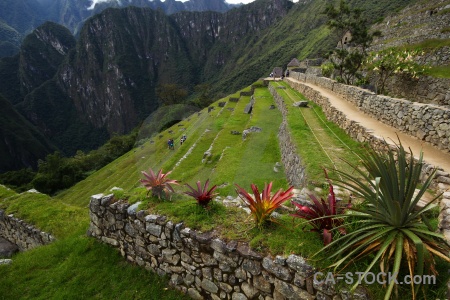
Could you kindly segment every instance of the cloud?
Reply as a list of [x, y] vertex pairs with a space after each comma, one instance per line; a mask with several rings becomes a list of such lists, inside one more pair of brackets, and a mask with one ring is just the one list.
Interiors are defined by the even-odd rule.
[[118, 1], [118, 0], [92, 0], [92, 4], [86, 9], [90, 10], [94, 9], [95, 5], [99, 3], [107, 2], [111, 2], [113, 1], [117, 2], [117, 1], [120, 3], [120, 0]]

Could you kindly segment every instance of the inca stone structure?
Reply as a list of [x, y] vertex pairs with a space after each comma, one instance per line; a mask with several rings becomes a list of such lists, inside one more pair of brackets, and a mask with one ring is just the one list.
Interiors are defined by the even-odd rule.
[[[450, 110], [444, 107], [428, 104], [422, 104], [375, 94], [369, 91], [353, 86], [342, 84], [328, 78], [303, 73], [291, 72], [291, 77], [301, 81], [314, 84], [334, 92], [346, 100], [355, 105], [358, 109], [380, 121], [412, 136], [429, 143], [438, 148], [445, 151], [450, 151]], [[335, 123], [343, 129], [353, 138], [361, 142], [368, 142], [375, 148], [386, 147], [385, 142], [374, 136], [363, 127], [356, 122], [348, 119], [345, 115], [330, 104], [328, 98], [324, 97], [317, 91], [301, 83], [288, 80], [287, 82], [295, 89], [304, 94], [307, 98], [321, 106], [327, 118]], [[437, 172], [436, 184], [440, 183], [444, 185], [444, 191], [450, 184], [450, 175], [441, 170]], [[427, 174], [434, 166], [426, 165], [424, 170]]]
[[[115, 203], [112, 195], [105, 196], [101, 194], [92, 196], [90, 203], [90, 212], [91, 222], [88, 234], [119, 249], [120, 253], [129, 261], [161, 275], [169, 276], [171, 285], [194, 299], [229, 299], [233, 300], [250, 299], [266, 300], [281, 299], [357, 299], [368, 299], [368, 295], [362, 287], [352, 296], [346, 291], [314, 281], [314, 269], [303, 257], [292, 254], [286, 257], [265, 255], [254, 251], [245, 243], [223, 240], [214, 232], [202, 233], [186, 227], [181, 223], [175, 224], [163, 216], [150, 214], [146, 211], [136, 211], [137, 204], [132, 206], [120, 200]], [[377, 149], [385, 149], [387, 146], [385, 142], [374, 136], [358, 123], [348, 120], [345, 115], [330, 104], [328, 98], [321, 96], [320, 93], [301, 83], [290, 82], [291, 86], [301, 92], [309, 99], [321, 105], [327, 118], [336, 123], [354, 138], [360, 141], [369, 143]], [[284, 116], [278, 133], [286, 174], [290, 182], [299, 185], [305, 180], [300, 161], [285, 121], [286, 106], [274, 87], [269, 87], [278, 107]], [[365, 101], [367, 96], [377, 96], [366, 91], [351, 87], [341, 86], [330, 80], [309, 74], [294, 73], [290, 76], [302, 77], [306, 80], [313, 80], [315, 84], [337, 91], [348, 100], [361, 106]], [[446, 192], [441, 202], [440, 231], [449, 239], [450, 233], [450, 195]], [[450, 175], [439, 170], [436, 180], [445, 183]], [[424, 169], [427, 174], [434, 167], [426, 165]]]
[[[221, 240], [214, 232], [203, 233], [187, 228], [181, 223], [175, 224], [162, 216], [149, 214], [145, 211], [136, 212], [135, 207], [121, 201], [113, 202], [113, 195], [104, 196], [102, 194], [92, 196], [90, 203], [90, 214], [91, 220], [89, 234], [106, 243], [118, 248], [120, 252], [126, 259], [158, 274], [169, 276], [171, 285], [194, 299], [230, 299], [235, 300], [258, 299], [263, 300], [280, 299], [331, 299], [338, 294], [334, 287], [314, 282], [313, 277], [315, 270], [302, 257], [295, 255], [270, 257], [254, 251], [245, 243]], [[367, 299], [363, 288], [356, 292], [358, 299]], [[349, 293], [345, 291], [339, 291], [343, 296]]]
[[42, 231], [27, 223], [22, 220], [16, 218], [12, 215], [6, 215], [4, 211], [0, 209], [0, 236], [4, 237], [5, 239], [18, 246], [20, 251], [24, 251], [28, 250], [44, 245], [48, 244], [54, 241], [54, 237], [50, 234]]
[[290, 133], [288, 129], [287, 120], [287, 109], [285, 104], [283, 98], [279, 95], [274, 87], [270, 85], [269, 89], [276, 103], [278, 108], [282, 114], [282, 122], [279, 129], [278, 136], [278, 140], [281, 153], [281, 157], [285, 170], [286, 177], [291, 185], [298, 186], [304, 186], [306, 182], [305, 167], [302, 162], [301, 158], [298, 155], [297, 147], [295, 145], [293, 141]]
[[[392, 126], [408, 133], [409, 126], [404, 126], [405, 120], [411, 120], [406, 122], [415, 128], [419, 132], [428, 132], [421, 138], [435, 145], [447, 146], [446, 151], [450, 150], [450, 110], [444, 108], [431, 105], [420, 104], [384, 96], [379, 96], [357, 87], [340, 84], [330, 79], [302, 73], [291, 72], [291, 77], [300, 80], [314, 84], [335, 92], [364, 112]], [[371, 134], [367, 129], [356, 122], [348, 119], [342, 112], [330, 104], [328, 99], [312, 88], [301, 83], [287, 80], [289, 85], [300, 92], [307, 98], [321, 106], [327, 119], [335, 123], [353, 138], [361, 142], [366, 142], [376, 149], [386, 149], [387, 145], [383, 140]], [[450, 195], [448, 191], [450, 184], [450, 174], [438, 169], [434, 179], [434, 184], [442, 191], [446, 191], [440, 204], [439, 229], [450, 244]], [[424, 164], [423, 177], [427, 177], [435, 166]], [[441, 137], [442, 141], [437, 141], [433, 138], [428, 138], [436, 134]], [[274, 94], [274, 89], [270, 89], [276, 100], [277, 95]], [[390, 118], [383, 116], [383, 114], [390, 114]]]

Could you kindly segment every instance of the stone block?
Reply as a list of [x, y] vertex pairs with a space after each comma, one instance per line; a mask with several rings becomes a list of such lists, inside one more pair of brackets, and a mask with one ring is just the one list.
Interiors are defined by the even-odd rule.
[[230, 299], [235, 300], [245, 300], [249, 299], [243, 294], [238, 292], [236, 292], [232, 294], [232, 298]]
[[216, 294], [218, 292], [218, 288], [216, 284], [210, 280], [207, 279], [203, 279], [201, 285], [202, 288], [207, 291], [211, 293]]
[[161, 235], [162, 231], [162, 226], [153, 223], [149, 223], [147, 220], [146, 225], [146, 231], [152, 235], [155, 236], [159, 237]]
[[280, 266], [274, 263], [271, 258], [267, 257], [265, 257], [262, 262], [262, 264], [263, 268], [267, 270], [270, 273], [283, 280], [290, 281], [292, 278], [292, 276], [287, 268]]
[[250, 259], [244, 259], [242, 264], [242, 268], [246, 271], [250, 272], [253, 275], [257, 275], [261, 274], [261, 263], [258, 261], [257, 261]]
[[299, 256], [292, 254], [287, 258], [286, 262], [289, 267], [294, 270], [298, 272], [299, 274], [300, 275], [304, 277], [308, 277], [312, 275], [314, 271], [313, 267], [306, 263], [305, 259]]
[[192, 299], [197, 300], [202, 300], [204, 299], [202, 295], [197, 290], [193, 288], [189, 288], [187, 292], [187, 293]]
[[281, 294], [288, 299], [299, 300], [311, 300], [315, 299], [315, 297], [306, 291], [295, 286], [285, 282], [278, 279], [275, 279], [274, 286], [275, 284], [275, 290], [279, 292]]
[[259, 292], [254, 286], [249, 284], [245, 282], [241, 284], [241, 289], [244, 293], [249, 299], [254, 299], [259, 293]]

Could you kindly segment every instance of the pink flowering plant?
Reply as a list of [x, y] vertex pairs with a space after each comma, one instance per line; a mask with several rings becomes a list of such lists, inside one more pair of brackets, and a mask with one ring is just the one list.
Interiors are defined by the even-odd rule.
[[166, 173], [162, 173], [162, 169], [161, 168], [156, 175], [150, 167], [149, 172], [141, 171], [145, 178], [140, 180], [141, 183], [148, 191], [147, 195], [151, 191], [153, 196], [155, 196], [159, 198], [163, 197], [167, 198], [170, 192], [174, 192], [172, 185], [180, 183], [176, 180], [166, 178], [172, 172], [170, 171]]
[[184, 192], [184, 193], [196, 199], [197, 203], [204, 208], [206, 208], [210, 202], [217, 193], [213, 193], [217, 187], [216, 185], [212, 186], [208, 191], [209, 183], [209, 178], [205, 183], [203, 187], [202, 186], [200, 181], [197, 181], [196, 188], [195, 190], [191, 185], [187, 184], [185, 185], [191, 190]]

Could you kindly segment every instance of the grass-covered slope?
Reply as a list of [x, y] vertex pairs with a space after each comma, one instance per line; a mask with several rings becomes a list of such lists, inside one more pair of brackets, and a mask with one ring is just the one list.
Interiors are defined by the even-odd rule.
[[[274, 189], [288, 187], [282, 168], [277, 171], [273, 168], [277, 162], [281, 162], [277, 134], [282, 117], [278, 109], [270, 109], [275, 103], [267, 87], [256, 84], [254, 93], [255, 105], [251, 114], [245, 114], [244, 109], [250, 100], [250, 96], [241, 96], [240, 91], [211, 105], [214, 109], [205, 108], [186, 117], [180, 122], [155, 135], [142, 139], [137, 147], [69, 189], [52, 198], [44, 194], [28, 193], [19, 194], [0, 186], [0, 208], [56, 236], [57, 241], [52, 244], [14, 256], [12, 266], [0, 266], [0, 295], [5, 299], [132, 299], [183, 299], [183, 295], [166, 288], [166, 281], [143, 269], [127, 264], [117, 251], [86, 236], [89, 222], [88, 205], [91, 194], [110, 193], [110, 189], [116, 186], [124, 189], [123, 193], [130, 201], [147, 200], [146, 191], [140, 185], [141, 171], [150, 168], [173, 172], [170, 177], [192, 185], [198, 180], [205, 181], [208, 177], [213, 184], [221, 185], [218, 191], [222, 196], [230, 195], [235, 196], [234, 183], [246, 188], [252, 183], [262, 186], [265, 182], [274, 181]], [[297, 253], [308, 259], [322, 248], [322, 242], [317, 234], [304, 229], [300, 222], [286, 215], [277, 220], [277, 225], [261, 229], [256, 228], [251, 218], [241, 210], [229, 208], [216, 204], [207, 212], [199, 208], [192, 199], [177, 193], [171, 201], [150, 201], [147, 206], [157, 213], [167, 214], [175, 222], [184, 221], [185, 225], [195, 229], [221, 231], [225, 237], [248, 241], [255, 250], [276, 254]], [[349, 138], [335, 125], [325, 121], [320, 108], [310, 103], [308, 108], [293, 107], [292, 103], [305, 98], [285, 84], [278, 82], [270, 84], [283, 89], [276, 89], [283, 97], [288, 109], [288, 126], [305, 164], [310, 185], [320, 186], [325, 182], [321, 167], [343, 166], [340, 158], [355, 159], [359, 146]], [[260, 127], [262, 131], [249, 133], [244, 141], [240, 135], [233, 135], [230, 131], [242, 131], [253, 126]], [[166, 143], [169, 138], [175, 139], [175, 150], [169, 150]], [[184, 134], [188, 135], [186, 142], [180, 146], [179, 139]], [[183, 186], [176, 186], [178, 192], [186, 190]], [[310, 262], [319, 266], [323, 263], [314, 260]], [[240, 98], [237, 102], [230, 101], [230, 98]], [[219, 102], [226, 102], [222, 108]]]

